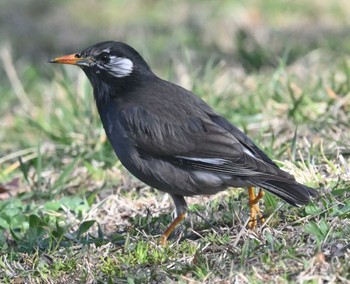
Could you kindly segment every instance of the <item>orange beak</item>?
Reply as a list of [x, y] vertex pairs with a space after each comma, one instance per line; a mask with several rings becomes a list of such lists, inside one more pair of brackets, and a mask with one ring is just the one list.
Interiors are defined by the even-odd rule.
[[50, 63], [70, 64], [72, 65], [83, 66], [90, 66], [93, 61], [89, 58], [85, 58], [79, 57], [78, 58], [76, 54], [72, 54], [68, 55], [64, 55], [66, 56], [59, 57], [49, 60]]

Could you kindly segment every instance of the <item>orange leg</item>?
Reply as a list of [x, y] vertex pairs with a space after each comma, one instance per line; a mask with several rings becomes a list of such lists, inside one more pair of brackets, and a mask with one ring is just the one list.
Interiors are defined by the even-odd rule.
[[250, 229], [254, 229], [257, 225], [258, 218], [262, 223], [265, 221], [261, 212], [260, 211], [259, 204], [258, 204], [260, 199], [264, 196], [264, 192], [260, 189], [258, 195], [255, 195], [254, 186], [253, 188], [252, 186], [248, 188], [249, 196], [250, 217], [249, 224], [248, 222], [248, 226]]
[[163, 234], [160, 239], [160, 244], [163, 246], [165, 246], [167, 242], [167, 240], [169, 236], [173, 231], [178, 224], [185, 218], [186, 214], [187, 213], [182, 213], [174, 219], [174, 220], [169, 226]]

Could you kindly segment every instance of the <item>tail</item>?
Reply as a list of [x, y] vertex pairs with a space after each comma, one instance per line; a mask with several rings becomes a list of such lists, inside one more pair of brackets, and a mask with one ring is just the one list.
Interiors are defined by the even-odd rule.
[[309, 203], [312, 198], [317, 196], [320, 194], [314, 189], [299, 183], [295, 181], [287, 180], [289, 181], [273, 180], [260, 180], [252, 184], [256, 186], [263, 188], [284, 200], [290, 204], [294, 206], [301, 206]]

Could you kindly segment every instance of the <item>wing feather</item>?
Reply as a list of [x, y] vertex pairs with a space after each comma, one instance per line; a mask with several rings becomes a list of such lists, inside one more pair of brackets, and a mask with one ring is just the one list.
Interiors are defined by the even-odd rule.
[[185, 166], [189, 168], [204, 170], [212, 172], [228, 174], [241, 177], [259, 177], [278, 176], [289, 179], [294, 180], [292, 176], [280, 170], [264, 153], [256, 146], [243, 133], [239, 132], [239, 136], [245, 138], [250, 147], [248, 147], [236, 138], [234, 134], [211, 120], [208, 115], [203, 117], [187, 116], [179, 117], [171, 119], [168, 115], [156, 115], [142, 107], [138, 106], [133, 106], [123, 110], [121, 113], [123, 126], [132, 138], [133, 142], [140, 153], [145, 157], [149, 156], [170, 161], [176, 164]]

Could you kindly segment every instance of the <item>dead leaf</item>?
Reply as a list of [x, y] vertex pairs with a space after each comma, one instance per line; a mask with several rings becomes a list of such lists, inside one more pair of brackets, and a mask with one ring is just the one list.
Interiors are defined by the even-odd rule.
[[5, 184], [0, 184], [0, 200], [4, 200], [10, 197], [15, 195], [21, 188], [20, 183], [20, 178], [16, 177], [9, 182]]

